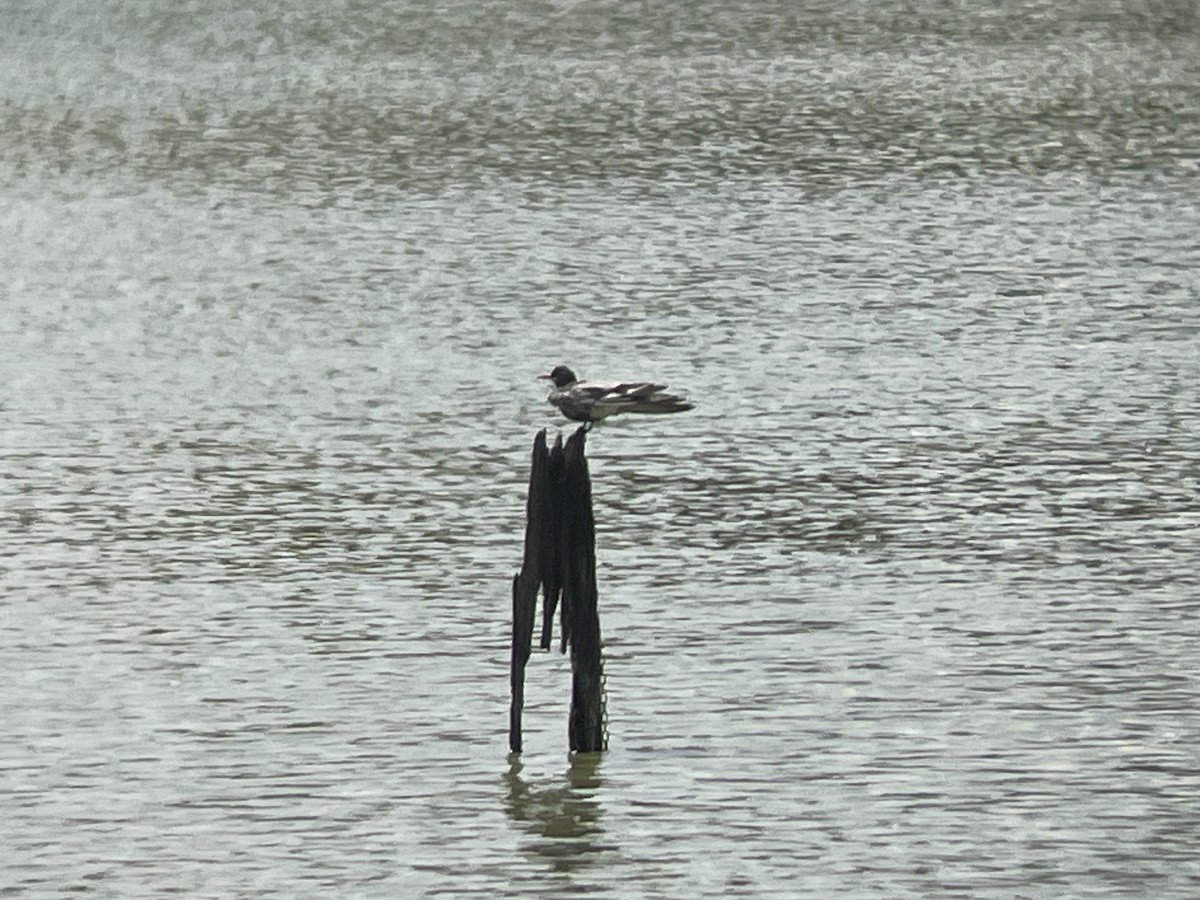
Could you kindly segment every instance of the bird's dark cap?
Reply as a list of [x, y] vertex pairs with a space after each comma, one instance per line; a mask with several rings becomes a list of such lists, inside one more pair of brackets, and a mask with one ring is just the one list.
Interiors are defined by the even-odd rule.
[[564, 365], [557, 365], [550, 373], [538, 376], [540, 378], [545, 378], [551, 380], [557, 388], [561, 388], [573, 383], [578, 380], [574, 372], [568, 367]]

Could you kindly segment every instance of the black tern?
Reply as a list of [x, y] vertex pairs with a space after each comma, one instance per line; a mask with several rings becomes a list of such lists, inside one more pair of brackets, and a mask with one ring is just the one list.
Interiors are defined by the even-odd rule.
[[676, 395], [665, 393], [666, 385], [647, 382], [603, 383], [580, 382], [573, 371], [565, 365], [558, 365], [548, 374], [537, 377], [550, 379], [553, 385], [547, 401], [557, 407], [568, 419], [588, 423], [596, 422], [618, 413], [663, 414], [686, 411], [695, 408], [693, 404]]

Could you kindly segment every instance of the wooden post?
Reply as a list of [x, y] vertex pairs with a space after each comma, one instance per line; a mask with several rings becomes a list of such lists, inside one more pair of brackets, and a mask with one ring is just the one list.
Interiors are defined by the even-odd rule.
[[524, 698], [524, 671], [531, 654], [533, 621], [539, 585], [543, 594], [543, 618], [540, 646], [550, 649], [554, 611], [560, 609], [560, 653], [570, 647], [573, 673], [572, 698], [568, 727], [569, 746], [572, 752], [595, 752], [605, 749], [604, 684], [595, 567], [595, 526], [585, 448], [587, 426], [577, 429], [564, 446], [559, 436], [552, 450], [547, 450], [545, 429], [535, 437], [531, 464], [524, 555], [521, 571], [514, 576], [512, 589], [513, 615], [509, 749], [519, 754], [522, 748], [521, 716]]
[[529, 490], [527, 500], [527, 514], [524, 558], [520, 572], [514, 576], [512, 588], [513, 613], [510, 680], [511, 690], [509, 741], [511, 751], [518, 753], [522, 751], [522, 728], [521, 721], [524, 698], [524, 672], [531, 654], [532, 631], [537, 592], [542, 570], [543, 527], [549, 482], [547, 475], [549, 464], [549, 455], [546, 444], [546, 433], [544, 429], [535, 438], [532, 455]]
[[562, 637], [570, 642], [573, 678], [569, 730], [570, 750], [578, 752], [596, 752], [604, 749], [604, 689], [595, 561], [595, 528], [590, 479], [585, 453], [586, 429], [580, 428], [568, 440], [564, 451], [562, 537], [565, 546], [562, 557], [566, 564], [563, 581], [562, 618]]

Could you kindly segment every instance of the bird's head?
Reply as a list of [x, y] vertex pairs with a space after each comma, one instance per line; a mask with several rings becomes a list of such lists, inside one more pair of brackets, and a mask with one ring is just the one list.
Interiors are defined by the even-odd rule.
[[577, 378], [575, 374], [571, 369], [564, 365], [558, 365], [549, 373], [537, 377], [549, 379], [556, 387], [560, 389], [576, 382]]

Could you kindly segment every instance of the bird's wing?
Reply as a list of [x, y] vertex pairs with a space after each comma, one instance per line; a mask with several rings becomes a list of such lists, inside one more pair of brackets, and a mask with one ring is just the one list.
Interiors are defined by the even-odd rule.
[[656, 393], [665, 389], [666, 385], [647, 382], [626, 382], [604, 387], [603, 393], [596, 399], [601, 399], [607, 403], [627, 401], [634, 402], [647, 399]]

